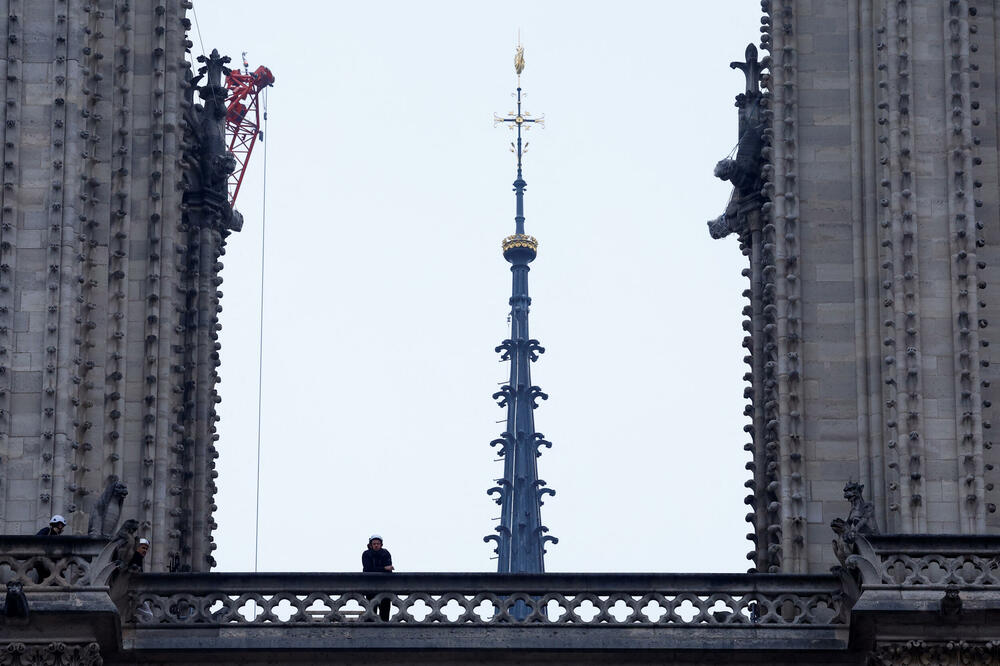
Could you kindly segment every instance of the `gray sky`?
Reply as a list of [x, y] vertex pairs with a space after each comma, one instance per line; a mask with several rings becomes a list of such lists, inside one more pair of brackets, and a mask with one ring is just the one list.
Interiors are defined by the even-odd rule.
[[[742, 261], [735, 238], [712, 242], [704, 223], [723, 209], [730, 187], [712, 177], [712, 168], [736, 143], [735, 95], [743, 90], [743, 75], [728, 68], [760, 34], [757, 0], [689, 2], [543, 2], [521, 5], [475, 2], [195, 1], [203, 46], [269, 66], [278, 80], [269, 92], [260, 497], [260, 570], [355, 571], [369, 533], [382, 533], [399, 571], [490, 571], [497, 565], [482, 537], [492, 533], [500, 510], [485, 492], [503, 472], [488, 442], [501, 432], [505, 413], [489, 398], [508, 373], [492, 349], [506, 336], [510, 275], [499, 241], [513, 230], [511, 133], [492, 124], [492, 115], [512, 109], [514, 47], [518, 28], [525, 46], [525, 110], [546, 116], [546, 128], [528, 133], [526, 230], [541, 242], [531, 273], [531, 330], [548, 351], [532, 368], [534, 382], [551, 395], [535, 413], [537, 427], [555, 445], [539, 459], [539, 476], [558, 492], [542, 508], [543, 520], [560, 540], [545, 557], [548, 571], [741, 571], [747, 569], [743, 393]], [[244, 231], [231, 237], [225, 261], [217, 559], [221, 570], [252, 570], [254, 544], [260, 277], [264, 147], [258, 145], [237, 206], [245, 216]]]

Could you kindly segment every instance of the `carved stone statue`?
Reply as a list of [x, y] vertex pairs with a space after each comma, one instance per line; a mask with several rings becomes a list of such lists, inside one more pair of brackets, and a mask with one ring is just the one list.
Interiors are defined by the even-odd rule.
[[136, 534], [139, 527], [138, 521], [134, 519], [129, 519], [124, 521], [121, 528], [112, 541], [111, 545], [116, 547], [115, 559], [122, 567], [131, 561], [132, 557], [135, 553], [138, 539]]
[[963, 603], [960, 593], [960, 589], [957, 584], [951, 583], [946, 586], [945, 594], [940, 603], [940, 612], [942, 616], [950, 620], [957, 620], [962, 613]]
[[769, 63], [758, 61], [756, 48], [751, 45], [746, 49], [746, 61], [730, 63], [732, 68], [742, 70], [746, 77], [746, 92], [736, 96], [736, 106], [739, 110], [739, 136], [735, 158], [719, 160], [713, 174], [722, 180], [732, 182], [734, 189], [724, 213], [717, 218], [708, 222], [710, 235], [717, 240], [732, 233], [743, 234], [747, 226], [745, 210], [757, 207], [764, 201], [760, 193], [763, 185], [762, 173], [766, 126], [761, 111], [762, 95], [759, 86], [762, 69]]
[[763, 185], [762, 178], [762, 150], [764, 146], [764, 136], [765, 124], [757, 123], [747, 127], [740, 136], [735, 159], [723, 159], [716, 164], [714, 175], [722, 180], [732, 182], [734, 189], [725, 212], [717, 218], [708, 222], [710, 235], [716, 239], [722, 238], [731, 233], [743, 233], [745, 225], [743, 218], [739, 215], [740, 201], [748, 197], [758, 196]]
[[120, 517], [123, 503], [128, 493], [127, 485], [119, 481], [118, 476], [112, 475], [109, 479], [106, 488], [91, 511], [88, 529], [88, 535], [109, 538], [114, 536], [116, 527]]
[[873, 503], [865, 501], [863, 497], [864, 485], [853, 481], [847, 483], [844, 488], [844, 496], [850, 503], [850, 510], [846, 519], [835, 518], [831, 523], [831, 527], [837, 537], [833, 542], [834, 551], [838, 559], [842, 564], [846, 564], [846, 558], [854, 552], [854, 544], [858, 535], [878, 534], [878, 530]]
[[[738, 196], [742, 197], [757, 193], [760, 189], [761, 182], [762, 152], [764, 145], [764, 135], [765, 125], [761, 121], [748, 125], [739, 138], [735, 159], [723, 159], [718, 162], [714, 171], [714, 175], [722, 180], [731, 182], [737, 190]], [[747, 100], [740, 100], [736, 105], [747, 104]], [[747, 97], [741, 94], [737, 99]]]
[[19, 620], [29, 620], [29, 610], [27, 598], [23, 591], [23, 583], [16, 581], [8, 581], [6, 584], [6, 592], [3, 616], [8, 619]]
[[[226, 66], [230, 59], [213, 50], [210, 56], [199, 56], [198, 61], [204, 64], [197, 76], [188, 81], [185, 112], [185, 162], [187, 166], [184, 172], [184, 203], [196, 218], [225, 230], [238, 231], [242, 226], [242, 217], [229, 205], [228, 179], [237, 167], [237, 160], [227, 147], [225, 140], [225, 125], [227, 89], [222, 85], [222, 78], [231, 71]], [[195, 103], [194, 96], [196, 91], [202, 100], [201, 104]]]

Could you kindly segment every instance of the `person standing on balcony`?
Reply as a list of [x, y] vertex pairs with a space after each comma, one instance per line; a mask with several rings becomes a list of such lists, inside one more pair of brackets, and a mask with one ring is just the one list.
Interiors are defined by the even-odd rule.
[[[375, 534], [370, 537], [367, 547], [362, 556], [363, 573], [392, 573], [394, 569], [390, 552], [383, 548], [383, 541], [380, 535]], [[378, 603], [379, 618], [383, 621], [389, 621], [391, 604], [389, 599], [384, 599]], [[377, 595], [366, 595], [366, 599], [371, 600]]]
[[139, 538], [136, 547], [135, 551], [130, 561], [129, 566], [130, 571], [137, 572], [142, 572], [144, 567], [144, 557], [148, 554], [150, 546], [149, 540], [145, 538]]
[[37, 532], [36, 536], [56, 536], [61, 535], [66, 525], [66, 521], [64, 517], [58, 514], [52, 516], [49, 525]]

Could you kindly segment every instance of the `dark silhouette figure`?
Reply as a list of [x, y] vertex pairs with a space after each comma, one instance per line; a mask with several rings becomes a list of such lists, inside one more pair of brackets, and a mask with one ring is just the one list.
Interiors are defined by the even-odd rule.
[[29, 618], [29, 611], [27, 598], [23, 591], [23, 587], [22, 583], [15, 581], [10, 581], [6, 583], [7, 590], [4, 609], [4, 617], [8, 619], [21, 620], [27, 621]]
[[950, 620], [957, 620], [962, 612], [963, 603], [959, 593], [959, 586], [954, 584], [949, 584], [946, 588], [945, 594], [940, 603], [940, 611], [941, 615]]
[[[383, 574], [392, 573], [394, 569], [389, 551], [383, 548], [382, 538], [378, 535], [371, 535], [367, 547], [362, 556], [363, 573], [378, 573]], [[379, 618], [383, 621], [389, 621], [391, 606], [390, 599], [382, 599], [378, 605]], [[371, 601], [377, 595], [365, 595], [367, 600]]]

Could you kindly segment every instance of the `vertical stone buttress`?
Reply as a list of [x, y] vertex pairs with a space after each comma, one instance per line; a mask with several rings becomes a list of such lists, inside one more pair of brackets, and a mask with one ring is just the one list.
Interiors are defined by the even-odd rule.
[[888, 449], [889, 509], [898, 519], [900, 532], [921, 532], [926, 523], [922, 489], [923, 471], [922, 385], [919, 250], [917, 231], [917, 189], [912, 118], [921, 102], [915, 99], [913, 84], [911, 5], [905, 2], [888, 4], [883, 23], [876, 30], [882, 38], [876, 47], [878, 104], [876, 141], [880, 168], [879, 215], [880, 279], [882, 306], [882, 349], [886, 442]]
[[[777, 448], [776, 349], [773, 318], [774, 300], [773, 225], [770, 220], [771, 203], [764, 203], [761, 210], [748, 213], [748, 228], [740, 237], [741, 252], [749, 259], [750, 266], [741, 272], [750, 280], [750, 288], [742, 293], [750, 302], [743, 308], [743, 328], [748, 333], [743, 343], [748, 352], [744, 359], [750, 370], [743, 377], [749, 384], [743, 394], [749, 401], [743, 413], [753, 420], [743, 428], [752, 438], [744, 447], [752, 455], [746, 466], [753, 476], [744, 485], [752, 491], [744, 500], [751, 510], [745, 518], [754, 530], [747, 536], [756, 546], [746, 555], [752, 564], [749, 572], [766, 572], [781, 565], [780, 552], [772, 546], [780, 546], [780, 530], [771, 529], [780, 513], [777, 485], [772, 485], [779, 480]], [[765, 107], [761, 113], [765, 120], [771, 116], [771, 111]]]
[[177, 449], [180, 486], [176, 487], [182, 500], [178, 530], [183, 549], [196, 562], [214, 563], [211, 534], [215, 527], [212, 515], [215, 509], [216, 479], [217, 404], [222, 401], [216, 388], [219, 381], [220, 349], [218, 338], [222, 279], [220, 275], [227, 236], [242, 227], [242, 218], [228, 204], [227, 180], [232, 167], [225, 168], [224, 120], [227, 91], [222, 85], [223, 64], [229, 61], [213, 52], [198, 73], [206, 80], [196, 89], [202, 103], [195, 105], [192, 87], [187, 87], [187, 97], [181, 105], [185, 119], [181, 144], [189, 177], [179, 185], [183, 191], [182, 218], [176, 228], [183, 240], [183, 246], [176, 251], [177, 315], [178, 350], [182, 355], [174, 368], [179, 382], [174, 389], [181, 401], [173, 428], [181, 442]]
[[948, 215], [950, 226], [952, 331], [954, 351], [955, 448], [954, 452], [958, 490], [959, 526], [962, 532], [983, 533], [986, 527], [983, 400], [982, 391], [982, 364], [989, 362], [979, 354], [982, 345], [988, 345], [985, 334], [988, 321], [980, 314], [979, 291], [985, 288], [985, 263], [978, 258], [978, 250], [985, 245], [976, 226], [977, 209], [984, 204], [978, 197], [982, 182], [974, 177], [975, 142], [981, 142], [973, 131], [980, 126], [978, 94], [973, 95], [975, 81], [972, 54], [979, 49], [971, 40], [978, 30], [972, 2], [950, 2], [941, 15], [943, 52], [944, 95], [941, 101], [948, 126], [944, 168], [947, 184]]
[[[744, 378], [750, 385], [743, 390], [748, 403], [743, 413], [752, 420], [743, 428], [752, 438], [743, 448], [752, 454], [746, 466], [753, 476], [744, 485], [752, 491], [744, 500], [751, 509], [746, 518], [754, 530], [747, 536], [756, 546], [746, 556], [752, 563], [750, 572], [779, 571], [782, 563], [782, 546], [778, 425], [778, 381], [774, 234], [772, 192], [773, 166], [764, 165], [759, 176], [760, 190], [754, 191], [758, 181], [735, 188], [725, 216], [734, 219], [738, 227], [741, 253], [749, 260], [749, 266], [741, 271], [751, 284], [742, 294], [750, 302], [743, 308], [743, 328], [747, 333], [742, 344], [749, 353], [743, 358], [749, 369]], [[731, 67], [740, 68], [747, 78], [746, 92], [737, 97], [737, 107], [740, 111], [739, 144], [746, 145], [758, 122], [765, 126], [771, 126], [773, 96], [768, 90], [770, 77], [758, 72], [767, 66], [766, 61], [757, 65], [757, 54], [752, 45], [747, 50], [745, 63], [731, 63]], [[773, 129], [763, 129], [758, 160], [768, 160], [772, 155]], [[762, 40], [762, 46], [766, 51], [769, 41], [766, 35]]]
[[113, 476], [130, 488], [122, 514], [140, 520], [141, 533], [152, 538], [151, 569], [205, 570], [211, 566], [217, 393], [219, 283], [225, 230], [206, 228], [183, 211], [184, 175], [192, 166], [185, 94], [189, 84], [187, 0], [30, 0], [0, 1], [7, 30], [0, 58], [3, 130], [0, 202], [0, 532], [32, 534], [55, 512], [68, 516], [70, 533], [86, 533], [95, 502]]
[[[765, 357], [763, 368], [752, 373], [753, 391], [760, 394], [763, 432], [754, 427], [756, 502], [756, 570], [761, 571], [803, 572], [807, 569], [806, 548], [806, 508], [808, 492], [803, 480], [807, 456], [803, 440], [804, 401], [802, 394], [802, 326], [800, 273], [798, 177], [798, 105], [796, 8], [794, 0], [764, 0], [761, 48], [770, 52], [770, 72], [762, 78], [770, 128], [763, 157], [770, 163], [763, 169], [765, 203], [761, 212], [762, 234], [760, 251], [763, 325], [757, 334], [762, 336], [759, 353]], [[752, 259], [751, 274], [757, 260]]]
[[[962, 161], [953, 153], [952, 176], [965, 179], [961, 205], [965, 210], [956, 212], [956, 234], [964, 231], [963, 244], [976, 248], [974, 253], [967, 250], [963, 265], [969, 270], [965, 302], [975, 314], [968, 317], [968, 375], [961, 393], [967, 409], [974, 413], [965, 426], [959, 451], [959, 474], [969, 507], [965, 513], [971, 532], [1000, 533], [1000, 516], [997, 512], [1000, 495], [997, 485], [1000, 475], [1000, 449], [993, 444], [992, 425], [997, 416], [992, 400], [994, 392], [991, 386], [996, 380], [996, 366], [991, 364], [988, 314], [1000, 308], [1000, 294], [988, 284], [998, 262], [997, 249], [1000, 242], [1000, 214], [997, 207], [1000, 194], [1000, 173], [998, 169], [998, 124], [1000, 120], [997, 78], [1000, 67], [1000, 10], [995, 3], [969, 0], [949, 7], [945, 20], [948, 31], [958, 29], [957, 44], [949, 31], [948, 39], [954, 52], [960, 53], [961, 70], [951, 63], [950, 79], [964, 94], [960, 105], [963, 130]], [[962, 221], [957, 218], [962, 211], [966, 216]]]
[[14, 275], [11, 263], [16, 255], [17, 220], [20, 214], [19, 194], [23, 170], [20, 157], [24, 81], [23, 62], [23, 27], [25, 16], [22, 4], [16, 1], [4, 3], [3, 10], [9, 16], [7, 37], [4, 41], [4, 66], [3, 145], [2, 221], [0, 228], [0, 350], [0, 403], [2, 410], [0, 441], [3, 459], [11, 470], [7, 474], [9, 486], [21, 496], [26, 496], [30, 503], [15, 503], [6, 499], [10, 492], [0, 493], [0, 515], [14, 515], [25, 520], [34, 520], [36, 511], [35, 504], [44, 503], [42, 495], [48, 491], [32, 484], [30, 480], [36, 475], [36, 462], [23, 460], [24, 442], [12, 434], [13, 374], [11, 366], [15, 335], [14, 318]]
[[[778, 551], [781, 571], [824, 572], [833, 560], [828, 547], [830, 519], [846, 511], [841, 489], [850, 478], [864, 483], [884, 533], [997, 533], [997, 454], [990, 437], [993, 414], [987, 312], [1000, 306], [987, 283], [1000, 235], [998, 216], [997, 120], [998, 20], [996, 4], [979, 0], [765, 0], [762, 45], [771, 55], [770, 72], [763, 80], [770, 93], [772, 139], [768, 148], [760, 259], [763, 325], [747, 324], [766, 361], [752, 372], [754, 456], [756, 564], [773, 569]], [[770, 363], [776, 370], [774, 398], [768, 397]]]

